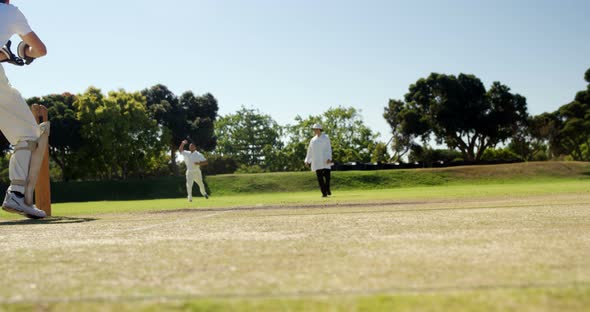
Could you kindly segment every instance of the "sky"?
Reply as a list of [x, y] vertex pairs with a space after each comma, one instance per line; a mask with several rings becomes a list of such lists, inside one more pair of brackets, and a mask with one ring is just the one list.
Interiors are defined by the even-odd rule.
[[367, 126], [380, 134], [380, 141], [388, 141], [391, 130], [382, 115], [389, 99], [402, 99], [411, 84], [433, 72], [456, 75], [463, 73], [478, 76], [487, 88], [496, 80], [527, 98], [529, 113], [533, 115], [554, 111], [573, 100], [575, 93], [586, 88], [584, 73], [590, 66], [590, 1], [586, 0], [416, 0], [412, 1], [382, 0], [180, 0], [165, 1], [143, 0], [105, 1], [72, 0], [56, 1], [11, 0], [27, 17], [32, 28], [47, 45], [49, 55], [24, 68], [4, 65], [9, 79], [25, 98], [65, 92], [82, 93], [90, 86], [98, 87], [105, 93], [115, 90], [139, 91], [157, 84], [165, 85], [178, 96], [188, 90], [198, 94], [211, 93], [218, 99], [220, 115], [233, 114], [243, 107], [256, 109], [270, 116], [281, 125], [293, 124], [296, 116], [320, 115], [329, 109], [341, 106], [356, 108]]

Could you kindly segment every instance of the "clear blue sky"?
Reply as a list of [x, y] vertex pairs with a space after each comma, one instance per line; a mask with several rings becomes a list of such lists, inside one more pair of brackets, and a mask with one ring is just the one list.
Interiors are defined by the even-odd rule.
[[105, 92], [121, 88], [134, 92], [161, 82], [177, 94], [190, 90], [198, 94], [210, 92], [218, 99], [222, 115], [236, 112], [242, 105], [270, 115], [282, 125], [293, 123], [295, 115], [317, 115], [334, 106], [357, 107], [369, 128], [381, 133], [384, 141], [388, 139], [390, 129], [381, 115], [390, 98], [402, 99], [410, 84], [432, 72], [451, 74], [467, 73], [477, 75], [488, 88], [493, 81], [500, 81], [527, 98], [529, 112], [534, 115], [552, 111], [572, 100], [576, 92], [585, 88], [584, 73], [590, 66], [590, 0], [503, 0], [489, 1], [467, 0], [448, 1], [440, 0], [407, 1], [387, 0], [187, 0], [165, 1], [143, 0], [105, 1], [76, 0], [52, 1], [12, 0], [27, 16], [31, 25], [48, 46], [49, 55], [26, 69], [4, 66], [14, 86], [26, 97], [65, 92], [81, 93], [89, 86], [96, 86]]

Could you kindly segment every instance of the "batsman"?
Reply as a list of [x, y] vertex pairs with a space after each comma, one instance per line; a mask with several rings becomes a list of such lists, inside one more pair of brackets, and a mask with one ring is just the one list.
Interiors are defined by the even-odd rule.
[[[19, 92], [11, 86], [5, 74], [4, 67], [0, 64], [0, 129], [12, 146], [14, 151], [9, 161], [9, 176], [11, 184], [7, 190], [2, 206], [2, 210], [23, 215], [29, 218], [42, 218], [46, 216], [45, 212], [37, 208], [33, 203], [35, 185], [48, 142], [49, 130], [49, 122], [44, 122], [38, 125], [29, 107]], [[32, 29], [22, 12], [15, 6], [10, 4], [8, 0], [0, 0], [0, 43], [3, 47], [0, 51], [0, 62], [20, 66], [29, 65], [37, 58], [45, 56], [47, 52], [45, 45]], [[12, 45], [10, 39], [14, 35], [19, 35], [22, 40], [18, 46], [16, 56], [11, 50]]]

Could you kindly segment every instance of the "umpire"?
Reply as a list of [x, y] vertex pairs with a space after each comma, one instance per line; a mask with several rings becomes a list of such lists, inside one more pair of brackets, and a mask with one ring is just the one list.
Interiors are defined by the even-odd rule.
[[331, 195], [330, 184], [332, 160], [332, 149], [330, 140], [326, 134], [322, 133], [322, 126], [318, 124], [314, 124], [312, 128], [315, 134], [311, 140], [308, 147], [305, 162], [306, 165], [311, 165], [311, 170], [316, 172], [316, 174], [320, 189], [322, 193], [322, 198]]

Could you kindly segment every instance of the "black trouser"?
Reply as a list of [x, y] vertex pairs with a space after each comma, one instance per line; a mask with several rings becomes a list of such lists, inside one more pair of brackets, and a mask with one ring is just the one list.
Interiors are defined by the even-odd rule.
[[324, 196], [331, 195], [330, 185], [331, 171], [330, 169], [319, 169], [321, 170], [316, 170], [316, 174], [320, 189], [323, 195]]

